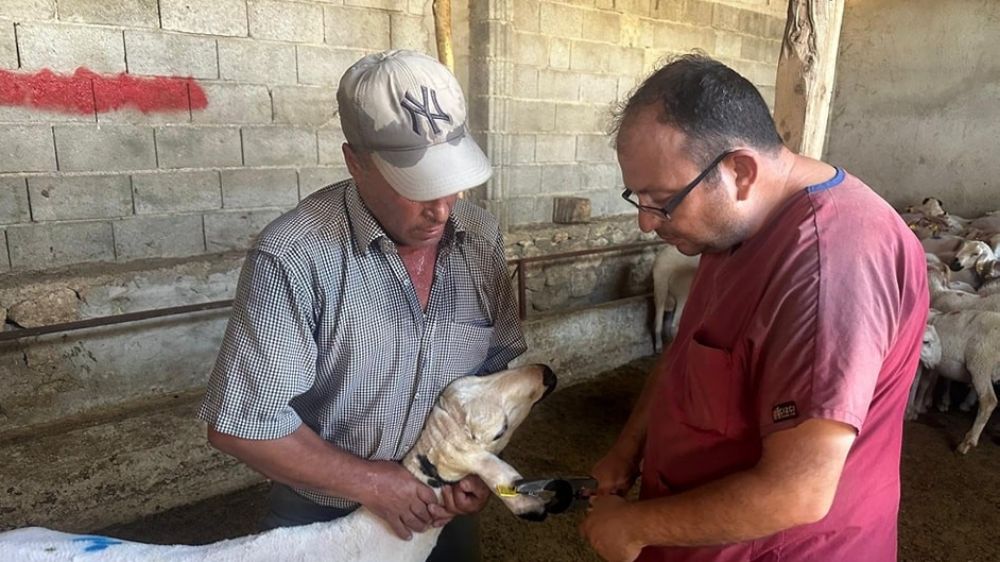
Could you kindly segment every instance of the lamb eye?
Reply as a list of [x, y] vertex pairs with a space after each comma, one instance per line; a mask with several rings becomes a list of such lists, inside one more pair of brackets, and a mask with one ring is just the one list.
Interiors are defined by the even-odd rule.
[[503, 428], [494, 436], [493, 441], [496, 441], [503, 437], [506, 432], [507, 432], [508, 426], [506, 419]]

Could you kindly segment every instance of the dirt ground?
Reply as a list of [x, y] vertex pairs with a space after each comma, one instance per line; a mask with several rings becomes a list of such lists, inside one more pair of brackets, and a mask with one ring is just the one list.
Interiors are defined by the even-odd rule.
[[[979, 447], [963, 458], [951, 451], [971, 425], [972, 415], [960, 412], [941, 414], [936, 412], [906, 424], [902, 468], [903, 492], [899, 527], [900, 560], [907, 562], [979, 562], [1000, 561], [997, 533], [1000, 516], [1000, 425], [995, 420], [983, 435]], [[585, 475], [599, 455], [612, 443], [628, 414], [630, 406], [640, 390], [651, 359], [642, 359], [606, 373], [596, 380], [557, 392], [537, 407], [517, 433], [503, 456], [527, 477]], [[99, 531], [103, 535], [148, 542], [199, 544], [251, 533], [264, 510], [264, 485]], [[482, 539], [485, 562], [518, 562], [595, 561], [600, 560], [583, 544], [576, 529], [583, 514], [578, 510], [550, 517], [543, 523], [529, 523], [513, 517], [495, 500], [482, 515]]]

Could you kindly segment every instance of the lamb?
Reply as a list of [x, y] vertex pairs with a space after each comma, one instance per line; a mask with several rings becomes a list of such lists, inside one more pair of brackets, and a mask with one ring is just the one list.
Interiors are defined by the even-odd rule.
[[678, 326], [690, 289], [698, 263], [698, 258], [684, 255], [674, 245], [666, 245], [658, 254], [655, 260], [652, 271], [654, 287], [654, 303], [655, 307], [654, 322], [654, 348], [657, 353], [662, 352], [663, 336], [663, 322], [665, 313], [672, 300], [673, 306], [673, 313], [668, 334], [671, 339], [676, 336]]
[[937, 371], [940, 375], [955, 380], [972, 384], [979, 398], [978, 412], [972, 427], [957, 448], [958, 453], [965, 454], [978, 444], [978, 440], [998, 401], [992, 384], [1000, 379], [1000, 313], [980, 310], [964, 310], [933, 315], [930, 319], [929, 329], [922, 348], [921, 361], [927, 356], [926, 366]]
[[928, 281], [930, 292], [932, 308], [947, 312], [958, 310], [982, 310], [1000, 312], [1000, 293], [990, 294], [985, 296], [952, 289], [948, 285], [947, 273], [932, 267], [928, 267]]
[[981, 286], [983, 282], [993, 278], [997, 257], [992, 248], [984, 242], [975, 240], [967, 240], [959, 247], [958, 251], [949, 266], [951, 270], [956, 272], [969, 269], [975, 272], [979, 281], [978, 285]]
[[[435, 546], [440, 528], [415, 534], [409, 542], [399, 539], [385, 522], [363, 507], [343, 519], [298, 527], [277, 529], [263, 533], [202, 546], [160, 545], [143, 544], [102, 537], [70, 534], [34, 527], [0, 533], [0, 562], [66, 561], [83, 559], [96, 562], [133, 562], [143, 560], [221, 562], [354, 560], [375, 562], [396, 561], [424, 561]], [[439, 490], [442, 482], [455, 482], [469, 474], [478, 474], [512, 512], [528, 519], [543, 519], [546, 513], [544, 501], [534, 496], [499, 494], [520, 479], [519, 472], [496, 456], [508, 443], [514, 430], [521, 424], [534, 404], [554, 389], [556, 379], [550, 368], [540, 365], [529, 365], [492, 375], [463, 377], [450, 384], [440, 396], [417, 442], [403, 460], [403, 465], [420, 480]]]

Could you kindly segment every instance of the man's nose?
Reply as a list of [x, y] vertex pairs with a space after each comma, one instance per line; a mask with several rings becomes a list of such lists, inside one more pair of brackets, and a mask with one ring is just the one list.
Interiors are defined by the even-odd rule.
[[639, 211], [638, 216], [638, 226], [643, 233], [647, 233], [653, 231], [658, 226], [662, 219], [650, 212]]
[[448, 198], [442, 198], [426, 202], [425, 213], [428, 218], [436, 223], [442, 223], [446, 221], [450, 213], [450, 207]]

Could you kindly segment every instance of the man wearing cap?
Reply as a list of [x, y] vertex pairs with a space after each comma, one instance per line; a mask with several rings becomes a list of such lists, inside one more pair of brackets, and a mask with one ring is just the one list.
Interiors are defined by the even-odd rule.
[[199, 416], [209, 424], [208, 438], [215, 447], [238, 458], [274, 481], [265, 528], [306, 524], [342, 517], [362, 504], [386, 521], [401, 538], [447, 522], [431, 560], [463, 560], [479, 558], [474, 522], [461, 515], [479, 512], [490, 493], [476, 476], [443, 488], [441, 505], [432, 491], [397, 463], [414, 444], [440, 391], [456, 377], [499, 371], [526, 349], [505, 264], [504, 244], [495, 218], [457, 196], [461, 191], [482, 184], [491, 176], [491, 165], [467, 132], [465, 99], [455, 77], [434, 59], [412, 51], [390, 51], [364, 57], [344, 73], [338, 92], [340, 119], [347, 142], [342, 147], [351, 178], [321, 189], [266, 227], [249, 251], [239, 281], [233, 311]]

